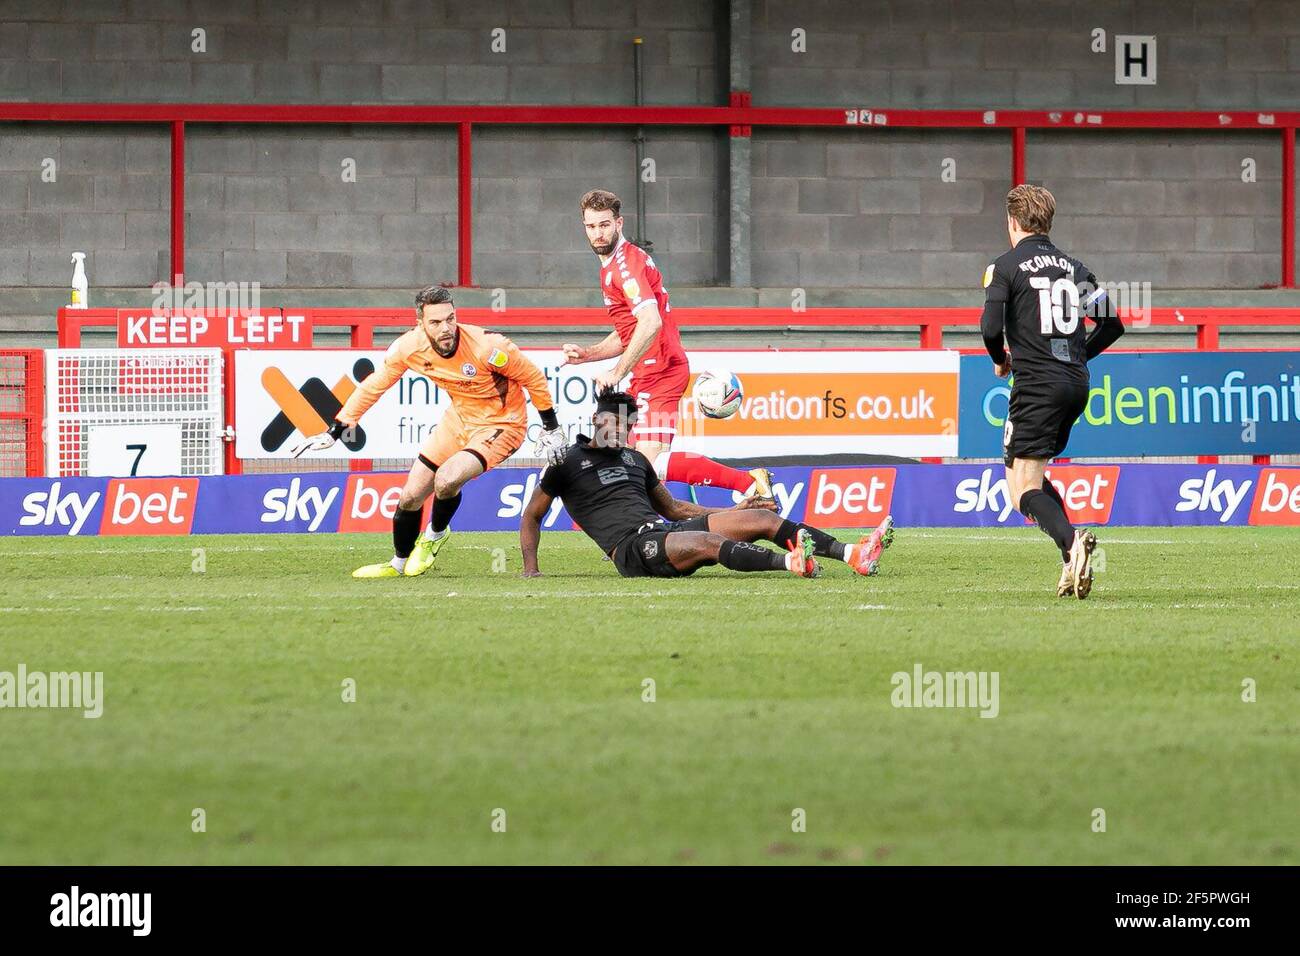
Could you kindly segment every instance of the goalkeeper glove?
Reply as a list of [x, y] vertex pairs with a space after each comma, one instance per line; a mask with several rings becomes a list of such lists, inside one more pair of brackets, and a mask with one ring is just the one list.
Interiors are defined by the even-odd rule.
[[335, 420], [327, 431], [308, 437], [291, 450], [291, 457], [297, 458], [310, 449], [314, 451], [328, 449], [339, 440], [350, 427], [339, 421]]
[[549, 409], [543, 412], [539, 412], [543, 425], [543, 430], [534, 447], [534, 457], [544, 458], [550, 463], [557, 463], [562, 459], [568, 444], [564, 431], [560, 426], [554, 409]]

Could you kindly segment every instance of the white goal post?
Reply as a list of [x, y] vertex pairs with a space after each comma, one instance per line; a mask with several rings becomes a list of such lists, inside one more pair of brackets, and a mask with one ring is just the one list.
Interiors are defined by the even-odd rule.
[[[182, 475], [214, 475], [223, 473], [223, 356], [220, 348], [170, 349], [95, 349], [52, 349], [46, 351], [46, 476], [178, 474]], [[98, 460], [92, 462], [91, 447], [96, 446]]]

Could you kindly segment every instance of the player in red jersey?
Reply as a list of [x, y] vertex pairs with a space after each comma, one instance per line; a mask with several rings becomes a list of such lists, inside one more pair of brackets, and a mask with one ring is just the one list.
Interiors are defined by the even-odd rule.
[[563, 345], [567, 365], [620, 357], [615, 367], [595, 377], [596, 390], [616, 390], [624, 377], [632, 375], [629, 391], [637, 398], [640, 419], [631, 437], [637, 450], [653, 463], [659, 479], [698, 485], [714, 485], [768, 502], [775, 508], [771, 473], [763, 467], [741, 472], [698, 454], [669, 451], [676, 430], [679, 404], [690, 379], [689, 365], [670, 307], [661, 273], [648, 253], [624, 238], [620, 199], [612, 192], [595, 188], [582, 196], [580, 207], [587, 239], [601, 262], [599, 283], [616, 330], [595, 346]]

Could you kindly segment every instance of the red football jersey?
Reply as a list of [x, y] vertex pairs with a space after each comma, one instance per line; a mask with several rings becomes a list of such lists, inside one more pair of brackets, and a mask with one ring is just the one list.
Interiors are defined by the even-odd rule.
[[600, 278], [604, 301], [613, 320], [616, 331], [625, 348], [631, 339], [637, 322], [637, 313], [651, 302], [656, 302], [663, 324], [656, 340], [633, 370], [633, 376], [653, 374], [660, 368], [686, 359], [676, 324], [670, 312], [669, 297], [663, 285], [663, 277], [652, 258], [640, 247], [621, 237], [610, 257], [601, 260]]

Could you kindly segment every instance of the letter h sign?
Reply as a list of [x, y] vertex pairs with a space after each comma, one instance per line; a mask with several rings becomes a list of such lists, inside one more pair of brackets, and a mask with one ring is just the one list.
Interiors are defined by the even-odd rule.
[[1120, 85], [1155, 85], [1157, 81], [1157, 45], [1155, 36], [1115, 35], [1115, 84]]

